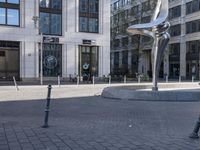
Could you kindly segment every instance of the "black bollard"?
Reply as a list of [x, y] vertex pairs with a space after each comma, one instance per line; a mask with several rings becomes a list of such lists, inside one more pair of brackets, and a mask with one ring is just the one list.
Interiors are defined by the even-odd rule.
[[193, 131], [189, 136], [190, 138], [195, 139], [199, 138], [198, 134], [200, 126], [200, 117], [199, 115], [198, 121], [197, 121]]
[[52, 86], [50, 85], [48, 85], [48, 89], [47, 100], [46, 106], [45, 113], [44, 126], [43, 124], [42, 128], [48, 128], [49, 127], [48, 122], [49, 113], [50, 105], [51, 92]]

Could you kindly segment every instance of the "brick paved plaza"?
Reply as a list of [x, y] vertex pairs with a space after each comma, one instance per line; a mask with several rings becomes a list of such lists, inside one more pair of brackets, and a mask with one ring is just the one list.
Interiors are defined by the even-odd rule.
[[[65, 98], [54, 98], [51, 102], [51, 109], [49, 121], [50, 128], [46, 129], [40, 127], [43, 125], [46, 93], [46, 87], [36, 87], [32, 88], [28, 87], [20, 87], [20, 91], [15, 91], [14, 87], [0, 87], [0, 94], [2, 95], [0, 105], [0, 150], [200, 150], [200, 140], [193, 140], [188, 138], [188, 136], [192, 130], [200, 112], [200, 103], [196, 101], [178, 102], [170, 102], [164, 101], [160, 102], [156, 101], [135, 101], [108, 99], [101, 98], [98, 93], [101, 91], [102, 86], [98, 88], [90, 85], [70, 88], [81, 97], [74, 97], [72, 92], [69, 87], [60, 87], [60, 93], [68, 93]], [[56, 97], [55, 91], [59, 92], [59, 87], [52, 88], [52, 96]], [[32, 95], [36, 93], [36, 90], [41, 97], [44, 96], [44, 99], [38, 99]], [[84, 92], [85, 86], [89, 90], [87, 90], [90, 95], [86, 93], [80, 96], [80, 91]], [[29, 99], [24, 99], [30, 95]], [[7, 93], [7, 97], [3, 96]]]

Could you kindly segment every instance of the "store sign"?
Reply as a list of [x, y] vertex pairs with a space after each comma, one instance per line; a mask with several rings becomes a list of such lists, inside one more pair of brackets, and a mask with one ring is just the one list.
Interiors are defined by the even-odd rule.
[[83, 44], [88, 45], [95, 45], [96, 44], [96, 40], [83, 40]]
[[85, 70], [89, 69], [90, 64], [86, 63], [83, 64], [83, 69]]
[[83, 40], [83, 44], [90, 45], [92, 44], [92, 41], [90, 40]]
[[53, 43], [58, 44], [59, 42], [59, 38], [55, 37], [45, 37], [44, 35], [43, 40], [43, 42], [46, 43]]

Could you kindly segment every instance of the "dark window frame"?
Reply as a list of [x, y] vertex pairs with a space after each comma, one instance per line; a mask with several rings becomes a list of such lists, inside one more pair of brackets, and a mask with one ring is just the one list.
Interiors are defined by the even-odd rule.
[[[50, 34], [42, 33], [42, 34], [46, 35], [61, 36], [63, 35], [63, 29], [62, 31], [63, 23], [63, 18], [62, 20], [63, 14], [62, 15], [63, 8], [63, 4], [62, 0], [61, 1], [61, 9], [51, 8], [41, 7], [40, 5], [40, 1], [39, 4], [39, 16], [40, 18], [40, 13], [48, 13], [49, 15], [49, 24], [48, 25], [50, 30]], [[51, 18], [51, 14], [54, 14], [61, 15], [61, 34], [51, 34], [51, 21], [52, 23]], [[40, 33], [41, 33], [40, 29], [39, 32]]]
[[[0, 24], [0, 26], [7, 26], [16, 27], [20, 27], [21, 22], [20, 15], [21, 15], [20, 6], [21, 0], [19, 0], [19, 4], [9, 3], [8, 4], [7, 0], [4, 2], [0, 2], [0, 8], [6, 9], [5, 10], [5, 24]], [[8, 24], [8, 9], [11, 9], [18, 10], [19, 13], [18, 18], [18, 23], [20, 24], [16, 25], [12, 25]]]
[[200, 42], [199, 40], [193, 40], [195, 41], [190, 41], [186, 42], [186, 54], [198, 54], [200, 50], [200, 46], [199, 42]]
[[182, 35], [181, 34], [181, 24], [177, 24], [172, 26], [171, 25], [170, 32], [171, 37], [178, 36]]
[[180, 17], [181, 17], [181, 5], [179, 5], [175, 7], [169, 9], [169, 18], [170, 20], [173, 19]]
[[170, 44], [169, 47], [170, 52], [169, 55], [170, 56], [178, 55], [179, 57], [180, 53], [180, 49], [181, 51], [180, 46], [181, 46], [180, 43], [172, 43], [174, 44]]
[[187, 15], [200, 11], [200, 0], [193, 0], [193, 1], [186, 3], [186, 15]]
[[[98, 35], [99, 31], [99, 26], [100, 28], [99, 23], [99, 17], [100, 19], [99, 15], [100, 15], [99, 11], [100, 1], [98, 0], [98, 12], [96, 14], [93, 12], [94, 13], [90, 12], [90, 8], [89, 7], [87, 8], [87, 12], [81, 12], [80, 1], [80, 0], [79, 1], [79, 32], [88, 33], [97, 33]], [[98, 30], [95, 32], [93, 32], [89, 31], [89, 20], [90, 18], [94, 18], [97, 19]], [[81, 19], [80, 18], [82, 17], [87, 18], [87, 31], [81, 31], [80, 28], [81, 30], [80, 25]], [[86, 0], [88, 1], [88, 6], [89, 4], [90, 0]]]
[[195, 20], [188, 22], [186, 22], [186, 34], [190, 34], [198, 32], [200, 32], [200, 18], [199, 20]]

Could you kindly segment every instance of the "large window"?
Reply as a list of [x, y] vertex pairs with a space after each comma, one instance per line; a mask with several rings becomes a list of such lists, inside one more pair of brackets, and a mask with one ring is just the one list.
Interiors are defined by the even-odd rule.
[[124, 75], [128, 73], [128, 51], [123, 51], [122, 54], [122, 72]]
[[186, 32], [187, 34], [196, 32], [200, 32], [200, 20], [193, 20], [195, 21], [187, 22], [186, 25]]
[[145, 12], [151, 10], [151, 7], [150, 0], [147, 1], [142, 3], [142, 12]]
[[0, 0], [0, 25], [18, 26], [20, 25], [20, 4], [19, 0]]
[[119, 52], [115, 52], [114, 55], [114, 68], [117, 69], [119, 68]]
[[53, 35], [62, 35], [62, 0], [40, 0], [40, 32], [44, 33], [42, 34]]
[[181, 16], [181, 5], [174, 7], [169, 9], [169, 19], [171, 19], [176, 18]]
[[135, 6], [130, 9], [130, 15], [133, 16], [137, 15], [139, 12], [139, 5]]
[[169, 46], [170, 54], [168, 55], [179, 55], [180, 53], [180, 43], [173, 43], [175, 44], [170, 44]]
[[[187, 54], [197, 54], [200, 52], [200, 41], [198, 40], [194, 41], [192, 41], [186, 42], [186, 48]], [[195, 55], [197, 56], [199, 55]]]
[[170, 30], [170, 34], [172, 37], [175, 36], [179, 36], [181, 33], [181, 25], [180, 24], [176, 24], [178, 25], [171, 26]]
[[200, 11], [200, 0], [193, 0], [193, 1], [186, 3], [186, 14], [190, 14], [195, 12]]
[[114, 48], [116, 48], [120, 46], [120, 40], [119, 39], [115, 39], [113, 43]]
[[122, 45], [123, 47], [128, 46], [129, 42], [129, 38], [128, 37], [124, 37], [123, 39], [122, 37]]
[[99, 0], [80, 0], [79, 3], [80, 1], [79, 10], [79, 31], [81, 32], [85, 32], [98, 33], [99, 31]]
[[113, 8], [114, 10], [118, 10], [119, 8], [119, 1], [118, 1], [114, 3]]

